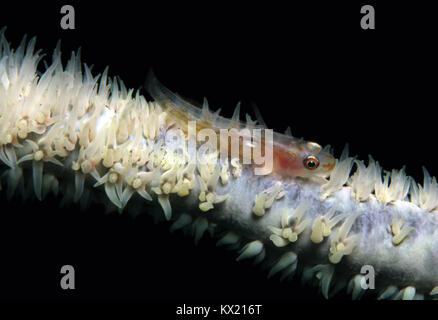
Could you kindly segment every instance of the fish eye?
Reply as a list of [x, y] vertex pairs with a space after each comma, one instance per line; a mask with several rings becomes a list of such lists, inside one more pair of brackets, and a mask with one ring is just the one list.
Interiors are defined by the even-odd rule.
[[311, 156], [307, 156], [304, 160], [303, 163], [306, 168], [310, 170], [315, 170], [319, 165], [319, 159], [316, 157], [312, 155], [309, 155]]

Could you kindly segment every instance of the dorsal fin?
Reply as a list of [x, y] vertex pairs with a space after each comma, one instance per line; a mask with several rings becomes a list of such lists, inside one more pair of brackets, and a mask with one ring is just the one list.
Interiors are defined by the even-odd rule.
[[180, 96], [174, 93], [161, 84], [151, 70], [148, 75], [145, 87], [152, 98], [156, 101], [167, 111], [169, 116], [173, 118], [183, 129], [187, 128], [188, 122], [193, 120], [197, 121], [197, 129], [200, 129], [209, 127], [215, 129], [228, 129], [231, 127], [243, 128], [247, 127], [256, 128], [262, 126], [255, 125], [252, 121], [247, 124], [243, 123], [243, 122], [225, 118], [219, 115], [220, 109], [214, 113], [208, 109], [208, 103], [205, 98], [202, 109], [195, 106]]
[[251, 104], [253, 108], [256, 118], [258, 122], [262, 127], [267, 128], [267, 126], [258, 108], [254, 102], [251, 103]]
[[292, 136], [292, 134], [290, 126], [288, 126], [285, 131], [285, 135], [293, 137]]
[[175, 118], [181, 122], [184, 121], [186, 122], [190, 120], [198, 120], [202, 118], [202, 109], [196, 107], [182, 98], [181, 96], [177, 94], [172, 92], [159, 82], [152, 70], [148, 74], [145, 86], [146, 89], [152, 98], [162, 106], [163, 108], [172, 110], [172, 114]]

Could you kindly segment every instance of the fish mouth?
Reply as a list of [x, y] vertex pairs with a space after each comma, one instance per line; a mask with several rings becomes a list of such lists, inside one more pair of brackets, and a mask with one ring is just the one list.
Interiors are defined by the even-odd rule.
[[328, 154], [326, 155], [325, 156], [326, 160], [324, 164], [322, 166], [326, 172], [331, 172], [334, 168], [336, 164], [336, 160], [332, 155]]

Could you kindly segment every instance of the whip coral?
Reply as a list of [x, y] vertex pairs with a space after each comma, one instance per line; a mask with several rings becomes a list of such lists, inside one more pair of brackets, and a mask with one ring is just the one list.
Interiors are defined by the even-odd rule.
[[[437, 263], [438, 237], [436, 211], [438, 204], [438, 183], [424, 170], [424, 184], [418, 184], [402, 170], [385, 171], [370, 157], [368, 164], [349, 156], [347, 148], [337, 160], [328, 146], [323, 148], [317, 143], [295, 138], [288, 134], [274, 134], [272, 144], [272, 172], [257, 175], [254, 170], [260, 164], [246, 163], [238, 156], [219, 157], [230, 148], [228, 142], [215, 150], [207, 149], [191, 159], [189, 121], [196, 121], [193, 134], [198, 137], [194, 144], [195, 151], [201, 151], [203, 140], [198, 135], [205, 128], [217, 133], [222, 129], [236, 129], [236, 137], [244, 139], [243, 129], [260, 130], [266, 135], [268, 131], [260, 119], [256, 123], [247, 114], [245, 122], [240, 122], [239, 106], [229, 120], [210, 110], [207, 102], [199, 109], [164, 87], [152, 75], [148, 80], [148, 89], [154, 101], [149, 101], [137, 91], [127, 89], [120, 79], [109, 79], [107, 69], [100, 75], [93, 75], [90, 67], [81, 65], [79, 54], [73, 54], [64, 68], [60, 48], [55, 49], [51, 62], [42, 73], [37, 71], [43, 55], [34, 51], [35, 40], [23, 41], [16, 50], [11, 49], [2, 29], [0, 35], [0, 158], [2, 163], [1, 186], [9, 198], [18, 193], [26, 197], [34, 196], [40, 201], [53, 192], [65, 206], [78, 201], [86, 207], [93, 203], [102, 203], [108, 208], [120, 211], [149, 212], [158, 220], [169, 221], [171, 231], [182, 229], [193, 234], [196, 244], [207, 230], [218, 239], [217, 244], [238, 250], [236, 261], [250, 259], [268, 269], [267, 276], [284, 280], [301, 278], [303, 282], [318, 287], [324, 297], [328, 298], [345, 288], [355, 299], [368, 292], [377, 293], [376, 298], [409, 299], [432, 298], [437, 293], [438, 279]], [[362, 266], [372, 266], [376, 273], [376, 291], [362, 289]], [[251, 148], [269, 141], [260, 138], [252, 141]]]

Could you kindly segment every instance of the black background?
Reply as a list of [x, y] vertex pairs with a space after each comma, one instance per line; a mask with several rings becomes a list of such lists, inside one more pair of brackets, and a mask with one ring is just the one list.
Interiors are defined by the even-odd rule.
[[[293, 135], [333, 146], [338, 155], [347, 141], [352, 154], [366, 160], [370, 153], [386, 170], [406, 166], [408, 174], [422, 180], [421, 166], [426, 166], [432, 174], [437, 174], [435, 124], [437, 59], [435, 14], [427, 3], [323, 1], [241, 3], [211, 2], [196, 5], [163, 3], [159, 5], [145, 2], [104, 2], [92, 5], [84, 1], [38, 3], [24, 2], [0, 9], [0, 26], [7, 26], [6, 37], [16, 47], [24, 34], [37, 37], [37, 46], [50, 56], [59, 38], [65, 62], [71, 52], [81, 46], [83, 62], [94, 65], [93, 73], [102, 72], [107, 65], [111, 76], [120, 76], [128, 87], [139, 88], [143, 86], [148, 71], [153, 68], [158, 78], [170, 89], [199, 102], [205, 95], [214, 110], [220, 107], [228, 118], [239, 100], [244, 111], [251, 113], [251, 101], [256, 103], [270, 128], [280, 132], [291, 126]], [[59, 210], [55, 198], [39, 203], [7, 204], [3, 194], [0, 221], [0, 296], [6, 298], [107, 299], [138, 299], [152, 307], [163, 304], [171, 315], [176, 304], [201, 302], [258, 303], [286, 312], [294, 300], [318, 301], [324, 308], [333, 302], [325, 303], [316, 291], [293, 284], [280, 284], [277, 279], [266, 280], [266, 273], [250, 266], [250, 262], [234, 263], [235, 253], [217, 248], [207, 235], [195, 249], [192, 238], [178, 233], [170, 234], [166, 223], [155, 225], [147, 214], [133, 220], [129, 215], [103, 214], [103, 208], [93, 207], [84, 212], [75, 207]], [[59, 288], [60, 269], [65, 263], [76, 267], [76, 290], [65, 292]], [[361, 30], [360, 25], [360, 7], [365, 4], [374, 4], [376, 12], [376, 30]], [[60, 29], [60, 9], [63, 4], [72, 4], [76, 11], [76, 30]]]

